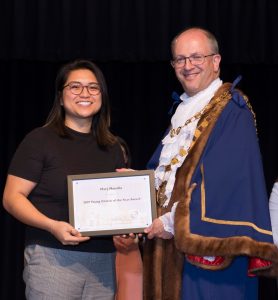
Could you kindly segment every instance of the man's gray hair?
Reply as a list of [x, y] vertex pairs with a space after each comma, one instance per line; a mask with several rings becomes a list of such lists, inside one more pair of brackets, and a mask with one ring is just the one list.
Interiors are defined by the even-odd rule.
[[203, 32], [208, 39], [211, 47], [211, 49], [214, 54], [219, 54], [219, 49], [218, 42], [214, 34], [213, 34], [209, 31], [203, 28], [199, 27], [188, 27], [177, 34], [173, 39], [171, 43], [171, 49], [172, 55], [174, 54], [174, 50], [175, 44], [179, 36], [186, 32], [186, 31], [193, 30], [199, 30]]

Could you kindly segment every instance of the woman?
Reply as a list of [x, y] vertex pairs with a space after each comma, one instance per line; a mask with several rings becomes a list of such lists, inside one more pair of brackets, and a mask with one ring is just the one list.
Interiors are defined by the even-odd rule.
[[109, 132], [110, 117], [107, 88], [103, 74], [97, 66], [90, 61], [80, 60], [65, 64], [60, 70], [56, 79], [56, 95], [53, 106], [45, 126], [36, 129], [27, 135], [16, 151], [10, 166], [4, 193], [3, 202], [5, 209], [16, 218], [27, 225], [26, 231], [24, 279], [26, 286], [26, 299], [113, 299], [115, 290], [115, 274], [114, 270], [115, 256], [115, 250], [112, 237], [84, 237], [68, 223], [67, 175], [72, 174], [111, 172], [124, 166], [123, 154], [116, 138]]

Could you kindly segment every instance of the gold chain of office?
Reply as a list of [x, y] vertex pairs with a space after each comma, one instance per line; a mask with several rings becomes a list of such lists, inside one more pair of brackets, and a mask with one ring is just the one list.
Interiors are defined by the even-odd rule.
[[[185, 122], [184, 125], [178, 127], [178, 128], [174, 129], [174, 128], [170, 130], [170, 136], [173, 137], [179, 134], [182, 128], [186, 126], [192, 122], [201, 118], [203, 114], [204, 114], [211, 109], [218, 103], [222, 100], [229, 96], [230, 92], [226, 91], [221, 95], [214, 100], [210, 101], [202, 110], [197, 113], [192, 117]], [[188, 152], [189, 150], [193, 145], [194, 144], [197, 137], [195, 136], [198, 131], [200, 130], [196, 130], [193, 139], [192, 143], [189, 148], [189, 149], [185, 149], [185, 147], [181, 147], [176, 155], [171, 159], [171, 163], [170, 164], [165, 166], [165, 172], [167, 172], [171, 170], [171, 165], [176, 165], [179, 161], [178, 156], [184, 157]], [[256, 120], [255, 114], [250, 103], [248, 99], [244, 94], [243, 97], [254, 118], [254, 123], [257, 133]]]
[[[202, 116], [204, 114], [213, 108], [218, 103], [230, 95], [229, 91], [226, 91], [214, 100], [210, 101], [204, 108], [189, 119], [181, 126], [175, 129], [171, 129], [170, 134], [171, 138], [172, 137], [179, 134], [182, 128], [195, 121], [195, 120], [199, 120]], [[171, 159], [171, 163], [169, 165], [165, 166], [165, 171], [167, 172], [171, 170], [171, 165], [176, 165], [179, 161], [178, 156], [182, 157], [188, 154], [189, 149], [186, 150], [185, 147], [181, 147], [176, 155]], [[197, 137], [194, 135], [192, 143], [189, 148], [191, 148], [195, 141]], [[206, 120], [206, 126], [208, 122]], [[196, 130], [195, 133], [196, 135]]]
[[[183, 125], [176, 128], [172, 128], [170, 131], [170, 135], [172, 139], [175, 135], [179, 135], [180, 132], [182, 128], [195, 121], [196, 120], [200, 119], [204, 112], [210, 109], [213, 104], [214, 106], [215, 102], [213, 103], [209, 102], [201, 111], [198, 112], [184, 123]], [[256, 130], [257, 129], [256, 122], [255, 114], [253, 110], [247, 97], [245, 96], [243, 96], [244, 99], [254, 118], [255, 126]], [[218, 100], [221, 100], [221, 96], [216, 99], [216, 103], [220, 101]]]
[[[165, 166], [164, 169], [164, 178], [166, 174], [166, 172], [170, 172], [172, 170], [171, 166], [177, 164], [179, 161], [178, 155], [182, 157], [188, 154], [189, 151], [193, 146], [205, 128], [209, 125], [211, 118], [213, 118], [215, 113], [216, 113], [215, 109], [217, 109], [217, 104], [223, 100], [230, 98], [230, 94], [228, 90], [218, 97], [216, 99], [212, 99], [210, 103], [206, 105], [204, 109], [203, 109], [187, 121], [185, 123], [181, 128], [185, 126], [191, 122], [197, 119], [197, 118], [200, 119], [202, 115], [211, 110], [209, 114], [204, 119], [196, 128], [192, 142], [189, 148], [187, 150], [183, 147], [181, 147], [179, 151], [171, 160], [170, 164]], [[165, 194], [167, 181], [166, 180], [162, 180], [162, 182], [158, 189], [157, 195], [157, 203], [162, 207], [167, 199], [166, 195]]]
[[172, 128], [170, 131], [170, 135], [172, 139], [175, 135], [179, 135], [180, 132], [182, 128], [183, 128], [189, 124], [195, 121], [200, 119], [203, 114], [210, 109], [210, 108], [221, 100], [223, 96], [221, 95], [214, 101], [209, 102], [202, 110], [198, 112], [193, 116], [187, 120], [186, 121], [183, 125], [176, 128]]

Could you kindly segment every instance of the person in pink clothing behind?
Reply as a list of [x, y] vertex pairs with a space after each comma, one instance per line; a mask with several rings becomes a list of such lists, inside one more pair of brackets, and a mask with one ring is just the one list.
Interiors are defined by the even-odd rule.
[[[138, 244], [138, 237], [136, 234], [134, 239], [129, 237], [125, 238], [114, 236], [114, 243], [117, 249], [116, 258], [116, 276], [117, 290], [115, 300], [127, 300], [131, 299], [136, 300], [143, 300], [143, 272], [142, 259]], [[126, 143], [122, 138], [118, 137], [119, 142], [124, 155], [125, 165], [126, 163], [126, 168], [130, 168], [131, 164], [131, 158], [129, 149]]]

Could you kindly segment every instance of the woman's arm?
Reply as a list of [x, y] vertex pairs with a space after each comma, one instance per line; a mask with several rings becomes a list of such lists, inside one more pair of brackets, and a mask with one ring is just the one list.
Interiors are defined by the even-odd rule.
[[23, 223], [34, 227], [48, 231], [52, 234], [64, 245], [76, 245], [83, 241], [87, 241], [90, 237], [82, 237], [80, 233], [73, 227], [69, 223], [52, 219], [43, 214], [38, 210], [35, 207], [27, 198], [30, 193], [35, 187], [37, 183], [12, 175], [8, 175], [4, 192], [3, 199], [3, 205], [6, 210], [17, 219]]

